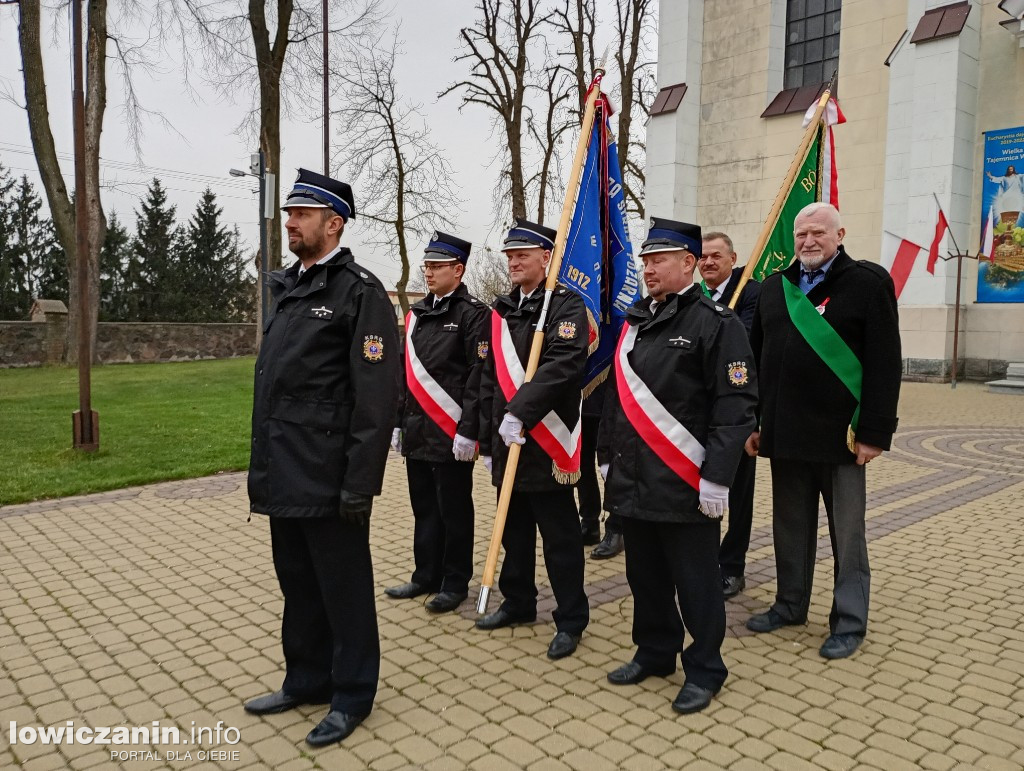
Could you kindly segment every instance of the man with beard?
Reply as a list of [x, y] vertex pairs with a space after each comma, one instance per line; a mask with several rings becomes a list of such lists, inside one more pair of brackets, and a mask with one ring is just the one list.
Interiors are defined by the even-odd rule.
[[[724, 595], [727, 599], [738, 594], [745, 586], [745, 563], [752, 527], [756, 459], [741, 451], [739, 464], [729, 495], [728, 526], [720, 547], [719, 559]], [[703, 233], [702, 252], [697, 264], [702, 279], [701, 288], [715, 303], [727, 305], [731, 302], [739, 283], [744, 268], [735, 267], [737, 259], [732, 240], [726, 233], [713, 231]], [[735, 311], [749, 335], [760, 290], [759, 282], [749, 280], [745, 285], [735, 306]]]
[[409, 582], [384, 589], [391, 598], [412, 598], [434, 592], [438, 593], [425, 606], [430, 613], [454, 612], [467, 596], [472, 569], [474, 538], [473, 474], [479, 423], [478, 401], [480, 373], [487, 351], [485, 323], [489, 308], [469, 293], [462, 281], [472, 246], [468, 241], [437, 231], [426, 247], [421, 267], [429, 294], [412, 307], [406, 321], [405, 375], [407, 387], [391, 447], [405, 456], [410, 498], [414, 519], [413, 545], [415, 569]]
[[[633, 685], [649, 677], [674, 674], [679, 655], [686, 680], [671, 706], [682, 715], [705, 709], [729, 674], [721, 655], [726, 619], [718, 562], [720, 528], [743, 443], [752, 428], [757, 397], [756, 375], [744, 327], [729, 309], [708, 299], [692, 281], [701, 245], [701, 228], [693, 224], [655, 218], [640, 253], [648, 296], [630, 307], [618, 346], [601, 428], [598, 453], [606, 475], [605, 506], [622, 520], [626, 559], [626, 575], [634, 600], [633, 640], [637, 647], [632, 660], [607, 674], [612, 685]], [[686, 632], [692, 637], [684, 648]]]
[[535, 331], [544, 309], [546, 272], [556, 236], [555, 230], [517, 218], [502, 247], [507, 257], [512, 293], [496, 298], [490, 318], [490, 348], [481, 379], [481, 417], [480, 450], [496, 488], [502, 484], [509, 448], [514, 442], [522, 447], [502, 538], [505, 555], [498, 583], [504, 600], [498, 610], [476, 621], [477, 628], [491, 630], [535, 621], [538, 591], [535, 581], [536, 535], [540, 531], [546, 568], [557, 605], [553, 613], [557, 631], [546, 652], [552, 660], [572, 655], [589, 620], [589, 605], [584, 589], [584, 563], [582, 536], [573, 488], [580, 475], [580, 432], [581, 386], [587, 359], [589, 320], [581, 297], [560, 284], [553, 291], [544, 328], [545, 340], [536, 373], [530, 382], [523, 382]]
[[269, 515], [274, 564], [284, 599], [282, 638], [286, 672], [281, 690], [245, 703], [245, 710], [256, 715], [279, 713], [304, 704], [331, 704], [328, 714], [305, 738], [311, 746], [323, 746], [344, 740], [371, 711], [378, 683], [380, 655], [369, 539], [369, 520], [374, 496], [380, 494], [399, 391], [398, 334], [393, 308], [378, 279], [356, 263], [351, 252], [338, 244], [346, 223], [356, 215], [350, 185], [302, 169], [284, 205], [289, 246], [299, 262], [269, 275], [274, 306], [264, 323], [263, 338], [255, 369], [251, 456], [248, 483], [251, 512]]
[[871, 582], [865, 531], [866, 465], [889, 447], [896, 427], [902, 365], [897, 306], [893, 282], [885, 268], [875, 263], [850, 259], [841, 243], [845, 234], [838, 211], [828, 203], [811, 203], [800, 211], [794, 221], [796, 259], [788, 268], [764, 280], [751, 334], [752, 349], [758, 358], [761, 386], [760, 429], [747, 440], [747, 452], [770, 458], [773, 484], [773, 535], [778, 578], [776, 599], [769, 611], [750, 617], [746, 626], [753, 632], [769, 632], [784, 626], [806, 623], [816, 558], [819, 496], [824, 499], [834, 560], [834, 596], [829, 620], [830, 634], [818, 653], [829, 660], [853, 655], [865, 636]]

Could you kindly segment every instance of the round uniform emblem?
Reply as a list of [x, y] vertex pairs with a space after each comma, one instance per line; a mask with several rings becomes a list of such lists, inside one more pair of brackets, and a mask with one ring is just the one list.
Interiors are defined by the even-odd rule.
[[727, 371], [730, 384], [736, 387], [740, 387], [745, 386], [748, 382], [748, 369], [745, 362], [734, 362], [727, 365]]
[[384, 355], [384, 347], [382, 337], [371, 335], [364, 338], [363, 351], [363, 355], [365, 359], [371, 362], [377, 362], [383, 359]]
[[489, 352], [489, 343], [486, 341], [479, 341], [477, 347], [477, 354], [480, 359], [486, 359]]
[[577, 333], [576, 324], [573, 322], [563, 322], [559, 325], [558, 336], [562, 339], [570, 340], [576, 338]]

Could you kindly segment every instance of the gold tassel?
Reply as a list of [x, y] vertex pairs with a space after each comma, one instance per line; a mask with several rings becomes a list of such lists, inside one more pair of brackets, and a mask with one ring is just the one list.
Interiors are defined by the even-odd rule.
[[854, 431], [850, 425], [848, 428], [846, 440], [846, 444], [850, 452], [855, 455], [857, 454], [856, 445], [856, 439]]
[[578, 482], [581, 477], [581, 471], [571, 472], [565, 472], [558, 468], [553, 461], [552, 466], [552, 474], [556, 481], [564, 485], [574, 484]]

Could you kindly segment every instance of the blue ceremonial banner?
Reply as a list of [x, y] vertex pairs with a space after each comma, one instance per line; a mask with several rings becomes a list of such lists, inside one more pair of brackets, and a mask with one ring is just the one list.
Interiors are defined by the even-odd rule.
[[626, 311], [638, 297], [639, 281], [628, 234], [627, 213], [616, 144], [608, 141], [611, 134], [607, 116], [611, 110], [603, 94], [598, 101], [599, 115], [594, 123], [575, 207], [566, 242], [559, 280], [581, 295], [587, 308], [590, 322], [590, 354], [583, 382], [583, 395], [588, 396], [607, 376]]

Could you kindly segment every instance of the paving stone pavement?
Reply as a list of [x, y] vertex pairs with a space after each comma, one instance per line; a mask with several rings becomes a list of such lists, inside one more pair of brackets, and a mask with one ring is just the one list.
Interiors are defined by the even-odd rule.
[[[631, 601], [622, 558], [586, 564], [593, 619], [576, 655], [553, 663], [544, 654], [553, 631], [543, 569], [541, 614], [535, 625], [486, 633], [473, 629], [475, 589], [459, 614], [432, 617], [418, 600], [396, 601], [383, 597], [383, 586], [407, 580], [411, 570], [411, 519], [402, 460], [391, 456], [383, 495], [374, 508], [372, 538], [383, 654], [379, 699], [367, 722], [340, 746], [312, 751], [302, 740], [324, 711], [318, 706], [260, 719], [243, 713], [241, 702], [281, 685], [279, 625], [282, 603], [272, 567], [266, 518], [248, 518], [243, 473], [0, 508], [0, 767], [37, 770], [65, 768], [388, 769], [527, 769], [531, 771], [676, 768], [1024, 769], [1024, 399], [971, 385], [904, 384], [896, 446], [869, 468], [868, 538], [873, 574], [871, 621], [866, 643], [852, 659], [827, 663], [816, 652], [826, 633], [832, 571], [827, 530], [823, 526], [809, 624], [759, 636], [744, 629], [745, 618], [768, 607], [774, 592], [768, 463], [760, 462], [747, 590], [728, 604], [729, 631], [723, 651], [731, 676], [708, 711], [679, 717], [668, 706], [682, 684], [681, 672], [632, 687], [611, 687], [604, 674], [631, 656]], [[176, 726], [187, 741], [193, 728], [208, 730], [196, 745], [29, 744], [9, 731], [68, 725], [78, 728]], [[477, 565], [482, 567], [496, 496], [481, 473], [477, 478]], [[111, 750], [153, 753], [140, 759], [113, 760]]]

